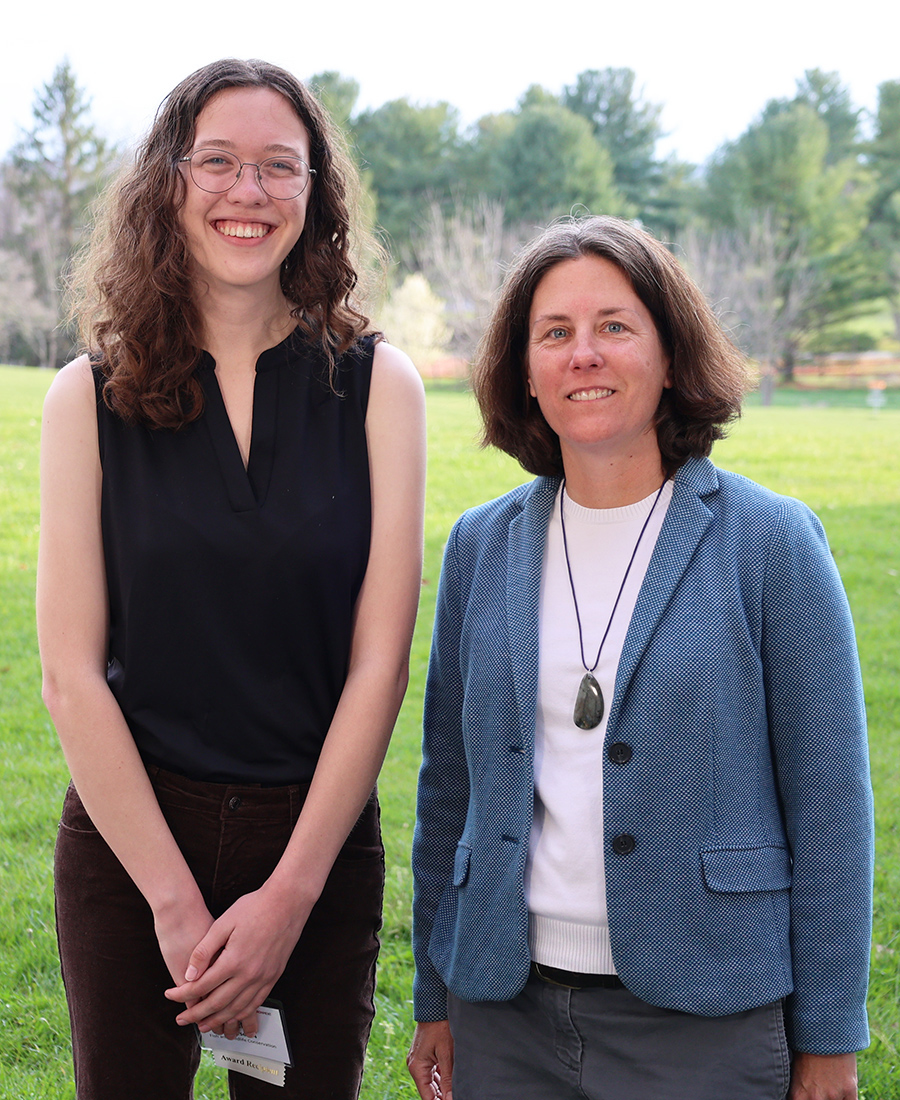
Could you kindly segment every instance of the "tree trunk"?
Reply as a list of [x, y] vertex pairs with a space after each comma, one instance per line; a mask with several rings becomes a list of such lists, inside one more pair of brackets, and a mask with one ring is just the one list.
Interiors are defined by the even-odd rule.
[[772, 405], [774, 395], [777, 371], [772, 362], [766, 361], [761, 365], [760, 382], [760, 396], [762, 406], [767, 407]]
[[796, 344], [792, 341], [788, 341], [783, 348], [781, 365], [780, 370], [780, 377], [783, 384], [790, 384], [794, 382], [794, 370], [796, 363]]

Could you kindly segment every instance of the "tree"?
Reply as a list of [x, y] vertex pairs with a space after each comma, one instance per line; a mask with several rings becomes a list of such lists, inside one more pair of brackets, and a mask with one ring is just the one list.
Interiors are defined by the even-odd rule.
[[587, 120], [591, 125], [594, 135], [607, 149], [612, 159], [614, 184], [628, 201], [640, 211], [651, 206], [654, 193], [661, 181], [661, 164], [655, 160], [656, 145], [662, 134], [660, 123], [662, 106], [645, 102], [635, 90], [636, 74], [629, 68], [608, 68], [601, 70], [586, 70], [578, 75], [573, 85], [566, 86], [561, 100], [564, 106]]
[[779, 234], [770, 210], [749, 212], [735, 229], [704, 230], [694, 225], [684, 235], [682, 245], [687, 265], [737, 346], [760, 363], [762, 404], [770, 404], [780, 356], [786, 343], [803, 323], [802, 319], [815, 292], [816, 272], [802, 248]]
[[431, 204], [426, 222], [412, 237], [412, 259], [446, 304], [446, 317], [452, 331], [451, 347], [454, 352], [467, 360], [471, 359], [488, 318], [495, 293], [502, 280], [505, 266], [518, 246], [523, 242], [517, 234], [506, 226], [502, 204], [482, 196], [474, 206], [466, 207], [457, 199], [449, 215], [436, 203]]
[[353, 120], [352, 130], [359, 151], [364, 180], [370, 184], [377, 198], [377, 222], [392, 241], [396, 250], [402, 253], [408, 242], [410, 230], [423, 217], [423, 202], [429, 198], [447, 203], [456, 177], [455, 160], [459, 147], [458, 112], [446, 102], [418, 107], [404, 98], [389, 102], [376, 109], [363, 112]]
[[798, 104], [804, 104], [812, 109], [825, 123], [828, 133], [828, 149], [826, 155], [826, 163], [835, 164], [848, 157], [856, 155], [861, 110], [853, 107], [849, 90], [841, 82], [838, 72], [826, 72], [817, 68], [806, 70], [803, 78], [797, 81], [794, 99], [772, 100], [766, 106], [763, 117], [773, 117], [779, 113], [789, 112], [792, 107]]
[[88, 207], [109, 174], [116, 152], [99, 136], [89, 118], [90, 105], [68, 61], [61, 62], [50, 81], [37, 93], [33, 107], [34, 126], [21, 137], [9, 156], [5, 171], [7, 190], [17, 203], [16, 225], [9, 243], [29, 258], [38, 298], [55, 319], [53, 328], [43, 334], [38, 351], [43, 364], [57, 365], [61, 352], [68, 353], [68, 347], [60, 347], [62, 333], [56, 323], [62, 318], [62, 281], [67, 266], [84, 233]]
[[512, 116], [510, 125], [496, 129], [497, 136], [492, 157], [493, 178], [487, 183], [489, 197], [505, 204], [507, 222], [541, 225], [581, 207], [592, 213], [625, 213], [626, 206], [614, 183], [612, 161], [605, 147], [596, 140], [587, 121], [559, 104], [554, 102], [529, 105]]
[[359, 96], [360, 87], [358, 82], [335, 71], [331, 70], [318, 73], [309, 78], [308, 84], [335, 124], [343, 130], [347, 130]]
[[697, 167], [672, 155], [659, 163], [659, 182], [649, 199], [639, 210], [639, 217], [644, 224], [658, 239], [665, 240], [676, 240], [695, 219], [703, 191], [703, 180]]
[[0, 249], [0, 362], [17, 362], [28, 355], [30, 349], [41, 347], [46, 335], [56, 329], [57, 317], [38, 297], [32, 270], [27, 260], [17, 252]]
[[558, 97], [541, 85], [535, 84], [531, 84], [520, 97], [516, 108], [521, 111], [529, 107], [554, 105], [559, 102]]
[[900, 341], [900, 81], [889, 81], [880, 85], [874, 138], [865, 148], [866, 157], [876, 179], [867, 237], [873, 253], [877, 258], [882, 280], [892, 313], [896, 338]]
[[[798, 350], [807, 335], [862, 311], [875, 292], [870, 265], [862, 243], [872, 182], [853, 156], [828, 164], [829, 132], [826, 122], [808, 103], [796, 102], [789, 106], [772, 105], [735, 141], [724, 146], [708, 165], [702, 208], [710, 227], [740, 231], [764, 216], [770, 219], [775, 238], [774, 253], [780, 258], [777, 298], [784, 303], [805, 300], [804, 309], [791, 310], [795, 323], [783, 332], [780, 351], [782, 377], [789, 381]], [[812, 285], [814, 293], [805, 292]]]
[[394, 289], [381, 309], [378, 320], [388, 339], [402, 347], [420, 371], [446, 355], [446, 350], [451, 331], [446, 322], [444, 303], [434, 292], [423, 274], [416, 272], [405, 277], [399, 287]]

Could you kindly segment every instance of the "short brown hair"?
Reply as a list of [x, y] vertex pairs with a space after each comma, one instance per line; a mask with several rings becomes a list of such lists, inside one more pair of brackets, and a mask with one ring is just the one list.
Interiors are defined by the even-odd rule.
[[714, 441], [724, 436], [724, 426], [738, 416], [749, 377], [746, 361], [723, 332], [701, 291], [665, 246], [647, 232], [616, 217], [596, 216], [557, 222], [524, 247], [511, 265], [473, 364], [473, 384], [484, 422], [483, 444], [495, 446], [516, 458], [525, 469], [536, 475], [562, 476], [563, 470], [559, 438], [549, 426], [527, 387], [527, 351], [530, 308], [538, 284], [551, 268], [564, 261], [592, 255], [611, 261], [626, 275], [638, 297], [651, 314], [661, 342], [671, 361], [672, 388], [664, 390], [656, 416], [657, 435], [664, 467], [670, 476], [689, 458], [709, 455]]
[[174, 429], [197, 417], [202, 409], [202, 391], [193, 372], [201, 353], [200, 319], [192, 298], [193, 286], [186, 240], [177, 215], [186, 193], [183, 175], [176, 162], [191, 151], [198, 115], [217, 93], [234, 88], [269, 88], [285, 96], [309, 134], [311, 167], [317, 172], [311, 191], [302, 235], [281, 266], [281, 286], [301, 330], [317, 342], [330, 363], [370, 327], [356, 300], [357, 273], [352, 253], [356, 174], [339, 135], [313, 94], [288, 71], [260, 60], [224, 59], [205, 66], [185, 78], [164, 100], [130, 167], [125, 169], [105, 197], [96, 228], [75, 275], [73, 313], [78, 315], [85, 346], [106, 373], [105, 400], [125, 419]]

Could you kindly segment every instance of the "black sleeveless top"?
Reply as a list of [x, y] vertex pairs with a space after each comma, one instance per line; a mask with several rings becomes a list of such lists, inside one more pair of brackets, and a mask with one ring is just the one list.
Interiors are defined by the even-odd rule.
[[245, 470], [219, 388], [212, 358], [205, 353], [197, 372], [206, 398], [202, 417], [176, 432], [126, 424], [99, 397], [104, 379], [95, 368], [102, 480], [102, 528], [110, 606], [109, 683], [145, 761], [199, 780], [277, 785], [310, 780], [346, 678], [354, 606], [367, 566], [370, 535], [370, 485], [365, 420], [375, 339], [367, 338], [340, 360], [332, 390], [323, 356], [296, 332], [257, 360], [249, 465]]

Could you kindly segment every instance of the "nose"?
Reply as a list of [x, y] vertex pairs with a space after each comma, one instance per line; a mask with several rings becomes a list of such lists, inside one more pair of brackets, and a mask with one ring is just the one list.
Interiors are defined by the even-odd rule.
[[237, 178], [228, 191], [229, 198], [241, 201], [251, 201], [255, 203], [265, 203], [268, 197], [262, 187], [259, 175], [259, 169], [257, 164], [250, 162], [244, 162], [240, 167]]
[[574, 369], [586, 369], [600, 366], [602, 362], [602, 357], [598, 343], [594, 338], [592, 333], [583, 333], [578, 335], [573, 345], [571, 355], [571, 364]]

